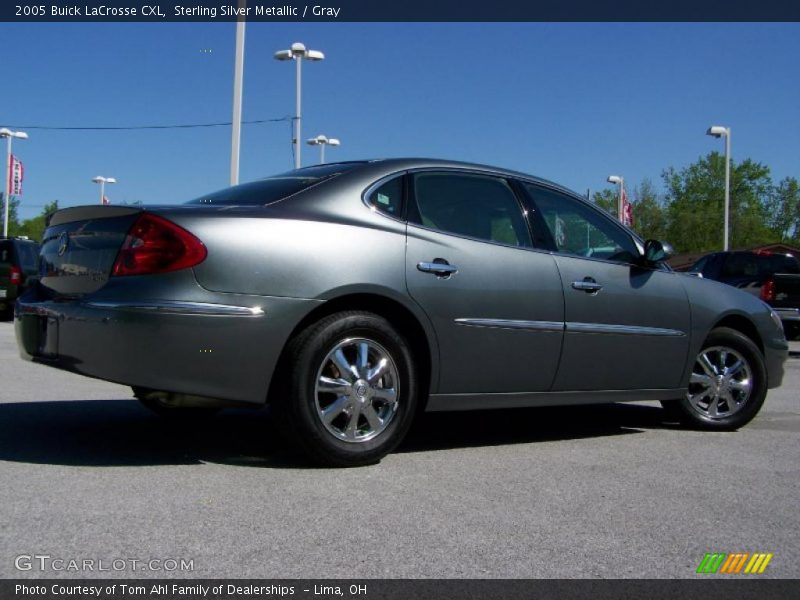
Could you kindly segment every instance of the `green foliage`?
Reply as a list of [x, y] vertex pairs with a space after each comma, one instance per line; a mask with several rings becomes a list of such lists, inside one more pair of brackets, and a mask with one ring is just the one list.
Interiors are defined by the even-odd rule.
[[[717, 152], [711, 153], [679, 171], [672, 168], [665, 170], [662, 175], [666, 189], [667, 229], [667, 238], [679, 252], [705, 252], [720, 249], [723, 243], [724, 190], [725, 182], [725, 158]], [[730, 218], [729, 243], [730, 248], [746, 248], [777, 241], [775, 231], [769, 224], [768, 205], [775, 193], [768, 166], [747, 159], [739, 163], [731, 162]]]
[[617, 218], [619, 193], [617, 188], [610, 189], [609, 187], [599, 192], [595, 192], [592, 197], [592, 201], [598, 206], [603, 209], [615, 218]]
[[[717, 152], [712, 152], [682, 169], [668, 168], [661, 174], [666, 193], [659, 195], [650, 179], [644, 179], [630, 194], [633, 207], [633, 229], [644, 239], [656, 239], [669, 241], [679, 253], [716, 251], [723, 247], [725, 169], [725, 158]], [[800, 185], [795, 177], [786, 177], [775, 186], [772, 181], [769, 167], [747, 158], [739, 163], [731, 162], [730, 220], [729, 245], [731, 249], [746, 248], [778, 242], [800, 245]], [[617, 188], [608, 188], [593, 194], [592, 201], [616, 218], [617, 208]]]
[[666, 240], [667, 236], [667, 216], [663, 202], [659, 197], [650, 179], [645, 179], [634, 189], [632, 202], [633, 214], [633, 229], [644, 239]]
[[[35, 217], [19, 222], [14, 212], [14, 219], [9, 219], [9, 236], [26, 236], [33, 240], [41, 241], [46, 225], [48, 217], [54, 212], [58, 210], [58, 201], [56, 200], [46, 204], [41, 213]], [[19, 204], [19, 200], [12, 198], [12, 205], [15, 209]]]
[[768, 226], [774, 233], [776, 240], [800, 246], [800, 189], [797, 178], [787, 177], [780, 181], [767, 203]]

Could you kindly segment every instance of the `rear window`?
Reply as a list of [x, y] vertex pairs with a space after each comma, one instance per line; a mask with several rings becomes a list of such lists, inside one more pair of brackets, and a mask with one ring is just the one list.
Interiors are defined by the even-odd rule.
[[768, 276], [777, 273], [800, 274], [800, 264], [796, 258], [790, 255], [773, 254], [771, 255], [758, 255], [758, 261], [759, 271], [764, 275]]
[[38, 247], [35, 243], [17, 243], [17, 249], [18, 261], [21, 268], [26, 271], [34, 271], [37, 269]]
[[0, 240], [0, 262], [5, 263], [10, 263], [13, 259], [13, 247], [10, 241]]
[[266, 205], [286, 198], [354, 168], [358, 164], [330, 164], [296, 170], [228, 188], [191, 200], [186, 204], [204, 204], [217, 205], [246, 206]]

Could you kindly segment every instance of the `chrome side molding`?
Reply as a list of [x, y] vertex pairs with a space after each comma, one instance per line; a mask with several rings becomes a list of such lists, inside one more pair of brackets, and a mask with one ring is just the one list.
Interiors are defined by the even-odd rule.
[[118, 310], [154, 311], [162, 313], [217, 316], [234, 316], [257, 317], [263, 316], [265, 311], [260, 307], [248, 307], [196, 302], [174, 301], [142, 301], [116, 302], [91, 301], [83, 303], [86, 307]]

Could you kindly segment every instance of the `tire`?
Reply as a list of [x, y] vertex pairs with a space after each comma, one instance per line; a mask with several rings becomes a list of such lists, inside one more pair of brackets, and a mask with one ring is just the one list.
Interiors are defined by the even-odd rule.
[[169, 400], [169, 393], [152, 390], [146, 388], [132, 387], [134, 395], [146, 408], [164, 418], [172, 420], [188, 420], [208, 418], [216, 414], [221, 409], [213, 407], [187, 407], [171, 404]]
[[349, 467], [376, 463], [394, 449], [404, 438], [413, 420], [419, 396], [416, 364], [408, 343], [385, 318], [369, 312], [350, 311], [333, 314], [311, 325], [290, 341], [279, 367], [277, 391], [271, 399], [277, 426], [288, 443], [317, 465]]
[[735, 430], [747, 424], [757, 415], [763, 404], [767, 391], [767, 376], [763, 356], [752, 340], [736, 330], [722, 327], [711, 331], [700, 352], [693, 363], [688, 390], [685, 398], [664, 403], [668, 415], [676, 416], [685, 424], [698, 429], [725, 431]]

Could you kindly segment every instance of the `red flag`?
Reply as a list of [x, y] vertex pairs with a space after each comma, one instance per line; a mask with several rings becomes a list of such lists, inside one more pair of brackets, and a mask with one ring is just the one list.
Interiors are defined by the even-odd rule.
[[110, 202], [107, 196], [103, 194], [102, 199], [102, 205], [106, 205], [110, 204]]
[[633, 223], [632, 204], [628, 201], [626, 192], [623, 187], [622, 194], [622, 222], [625, 226], [632, 227]]
[[24, 177], [24, 168], [22, 163], [18, 158], [11, 154], [8, 175], [8, 182], [9, 196], [18, 196], [23, 194], [22, 185]]

